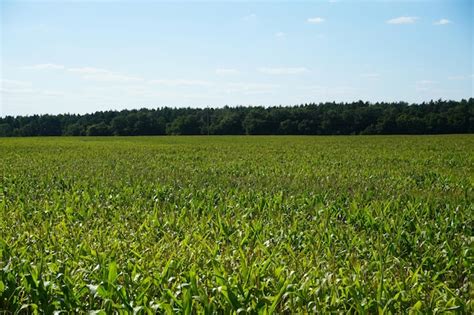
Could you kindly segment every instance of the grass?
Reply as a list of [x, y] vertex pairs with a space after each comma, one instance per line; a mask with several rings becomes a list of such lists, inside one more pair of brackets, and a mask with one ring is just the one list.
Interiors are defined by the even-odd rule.
[[0, 139], [0, 309], [13, 313], [52, 313], [56, 311], [106, 313], [183, 313], [268, 314], [276, 312], [441, 313], [473, 313], [473, 229], [474, 135], [446, 136], [304, 137], [183, 137], [37, 138]]

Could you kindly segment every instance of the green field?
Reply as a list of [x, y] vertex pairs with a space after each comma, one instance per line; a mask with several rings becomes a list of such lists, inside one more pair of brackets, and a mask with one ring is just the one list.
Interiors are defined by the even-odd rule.
[[473, 313], [474, 136], [438, 136], [250, 137], [186, 137], [22, 138], [0, 139], [0, 310], [27, 312], [52, 313], [56, 310], [83, 312], [89, 311], [155, 313], [228, 313], [319, 312], [402, 313], [407, 312], [440, 313], [447, 310], [457, 313]]

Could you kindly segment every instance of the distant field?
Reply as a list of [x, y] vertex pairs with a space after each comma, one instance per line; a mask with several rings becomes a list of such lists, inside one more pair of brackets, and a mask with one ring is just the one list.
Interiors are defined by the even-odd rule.
[[81, 312], [93, 310], [147, 313], [200, 312], [212, 313], [333, 312], [397, 313], [413, 311], [440, 313], [448, 310], [461, 313], [473, 313], [474, 135], [450, 136], [372, 136], [309, 137], [263, 136], [208, 137], [0, 138], [0, 310], [51, 313], [56, 310]]

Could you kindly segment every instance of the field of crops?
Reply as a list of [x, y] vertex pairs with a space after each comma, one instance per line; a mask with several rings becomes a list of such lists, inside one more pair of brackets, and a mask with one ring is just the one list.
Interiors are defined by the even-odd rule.
[[55, 311], [108, 313], [115, 311], [146, 313], [228, 313], [321, 312], [397, 313], [413, 311], [439, 313], [448, 310], [461, 313], [473, 313], [474, 135], [451, 136], [244, 137], [186, 137], [22, 138], [0, 139], [0, 310], [51, 313]]

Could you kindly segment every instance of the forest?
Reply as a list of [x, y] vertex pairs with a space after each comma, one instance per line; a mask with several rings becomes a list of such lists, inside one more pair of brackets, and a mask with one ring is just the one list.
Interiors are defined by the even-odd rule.
[[191, 108], [177, 108], [163, 107], [155, 109], [142, 108], [138, 110], [104, 111], [81, 115], [75, 114], [16, 116], [0, 117], [0, 137], [43, 136], [128, 136], [151, 135], [329, 135], [388, 134], [433, 134], [474, 133], [474, 98], [468, 100], [454, 101], [439, 100], [415, 104], [403, 102], [388, 103], [384, 102], [372, 103], [360, 101], [351, 103], [338, 103], [334, 102], [305, 104], [294, 106], [253, 107]]

